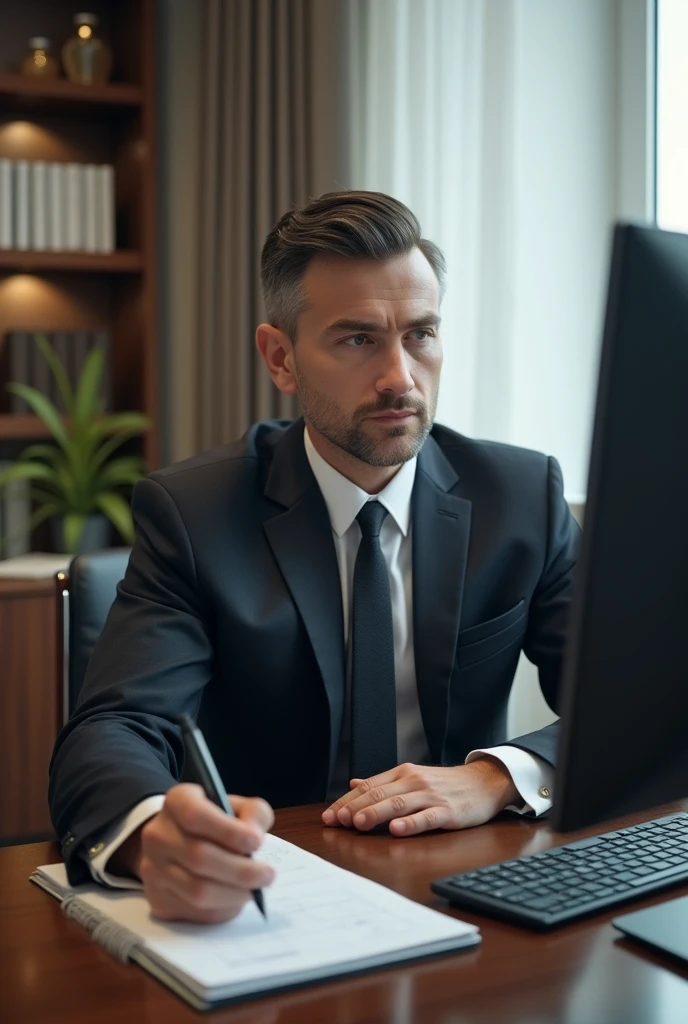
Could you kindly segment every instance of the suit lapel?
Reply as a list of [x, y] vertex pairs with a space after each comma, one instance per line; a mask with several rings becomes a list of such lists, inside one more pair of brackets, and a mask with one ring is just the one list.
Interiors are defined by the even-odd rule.
[[447, 717], [450, 681], [455, 659], [470, 531], [471, 501], [448, 493], [458, 481], [458, 477], [431, 435], [420, 452], [413, 494], [412, 528], [413, 532], [413, 617], [415, 666], [420, 709], [432, 760], [442, 764]]
[[304, 424], [301, 418], [289, 428], [275, 450], [265, 489], [265, 496], [283, 508], [263, 523], [268, 542], [304, 624], [324, 682], [329, 708], [330, 732], [330, 771], [334, 765], [343, 716], [345, 688], [345, 660], [341, 585], [330, 520], [322, 494], [308, 462], [304, 444]]

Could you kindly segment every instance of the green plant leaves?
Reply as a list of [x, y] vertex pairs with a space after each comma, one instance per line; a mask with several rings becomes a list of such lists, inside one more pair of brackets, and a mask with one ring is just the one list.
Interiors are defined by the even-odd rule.
[[129, 505], [121, 495], [113, 491], [100, 493], [96, 499], [96, 504], [113, 524], [127, 543], [133, 543], [135, 535], [133, 521]]
[[107, 463], [98, 476], [98, 484], [103, 490], [118, 485], [133, 485], [146, 473], [146, 466], [144, 460], [135, 456], [124, 456]]
[[83, 531], [87, 518], [84, 514], [70, 513], [63, 516], [64, 541], [67, 551], [73, 555], [77, 552]]
[[34, 338], [41, 353], [47, 362], [55, 379], [69, 417], [73, 416], [74, 396], [66, 371], [52, 346], [44, 334], [35, 334]]
[[94, 348], [88, 354], [78, 383], [74, 405], [74, 427], [78, 430], [84, 430], [91, 425], [92, 421], [102, 413], [103, 405], [101, 390], [104, 356], [102, 349]]
[[69, 446], [69, 441], [66, 429], [59, 411], [47, 397], [33, 387], [19, 383], [11, 382], [6, 385], [7, 390], [23, 398], [38, 417], [42, 419], [52, 435], [66, 451]]
[[10, 483], [19, 480], [35, 480], [39, 479], [48, 480], [53, 480], [55, 475], [53, 470], [48, 466], [42, 463], [26, 462], [18, 462], [0, 473], [0, 488], [5, 486]]
[[66, 416], [44, 395], [35, 388], [16, 382], [7, 385], [7, 389], [23, 398], [48, 429], [56, 444], [34, 444], [23, 450], [17, 462], [0, 476], [0, 489], [13, 481], [24, 480], [33, 483], [30, 496], [41, 505], [31, 518], [31, 528], [51, 516], [64, 516], [65, 541], [71, 551], [77, 550], [87, 516], [102, 512], [115, 526], [126, 542], [134, 542], [134, 527], [128, 503], [124, 495], [147, 471], [145, 461], [138, 456], [123, 456], [113, 459], [113, 453], [128, 440], [147, 431], [152, 425], [151, 419], [139, 411], [126, 411], [103, 415], [102, 383], [104, 356], [102, 349], [95, 348], [88, 355], [76, 387], [72, 389], [65, 369], [46, 336], [36, 334], [34, 338], [43, 358], [47, 361], [64, 401]]

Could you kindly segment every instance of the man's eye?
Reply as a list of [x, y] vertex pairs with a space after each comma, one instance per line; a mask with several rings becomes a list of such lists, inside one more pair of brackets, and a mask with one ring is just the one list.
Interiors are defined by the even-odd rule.
[[369, 340], [367, 335], [362, 334], [358, 334], [342, 340], [344, 344], [350, 347], [362, 347]]
[[[419, 329], [414, 332], [416, 336], [416, 340], [424, 341], [433, 337], [434, 337], [433, 332], [426, 329]], [[423, 335], [423, 337], [418, 338], [418, 335]]]

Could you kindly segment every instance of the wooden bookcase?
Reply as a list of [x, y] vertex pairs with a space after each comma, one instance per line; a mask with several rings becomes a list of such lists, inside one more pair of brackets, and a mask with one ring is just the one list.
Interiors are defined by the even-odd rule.
[[[76, 330], [109, 329], [112, 337], [112, 389], [114, 410], [138, 409], [148, 414], [155, 425], [138, 444], [151, 469], [158, 465], [156, 324], [155, 53], [155, 0], [90, 0], [84, 7], [71, 0], [0, 0], [0, 158], [113, 164], [115, 168], [116, 214], [116, 251], [112, 254], [0, 251], [0, 345], [11, 329]], [[64, 78], [44, 80], [19, 76], [18, 69], [32, 35], [47, 36], [58, 59], [62, 42], [74, 32], [72, 14], [85, 8], [99, 16], [98, 34], [112, 46], [114, 54], [113, 78], [106, 85], [80, 86]], [[0, 414], [0, 459], [13, 457], [26, 441], [46, 435], [42, 423], [31, 415]], [[0, 389], [7, 382], [0, 376]]]

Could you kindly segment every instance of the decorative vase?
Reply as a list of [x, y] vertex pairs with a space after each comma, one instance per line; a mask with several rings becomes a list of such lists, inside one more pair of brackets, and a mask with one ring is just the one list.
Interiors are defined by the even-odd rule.
[[[110, 523], [104, 515], [96, 514], [87, 517], [78, 548], [73, 554], [77, 555], [90, 553], [110, 547]], [[53, 544], [57, 552], [67, 552], [64, 536], [64, 523], [62, 518], [54, 518], [51, 522]]]
[[49, 38], [41, 36], [36, 36], [29, 39], [28, 52], [21, 64], [20, 68], [21, 74], [25, 76], [47, 78], [55, 78], [59, 76], [60, 68], [57, 59], [49, 52], [51, 45]]
[[112, 51], [108, 44], [94, 35], [94, 29], [98, 22], [97, 15], [84, 12], [74, 15], [74, 22], [77, 27], [77, 34], [66, 41], [61, 51], [63, 64], [67, 77], [73, 82], [88, 85], [105, 83], [108, 79], [112, 69]]

